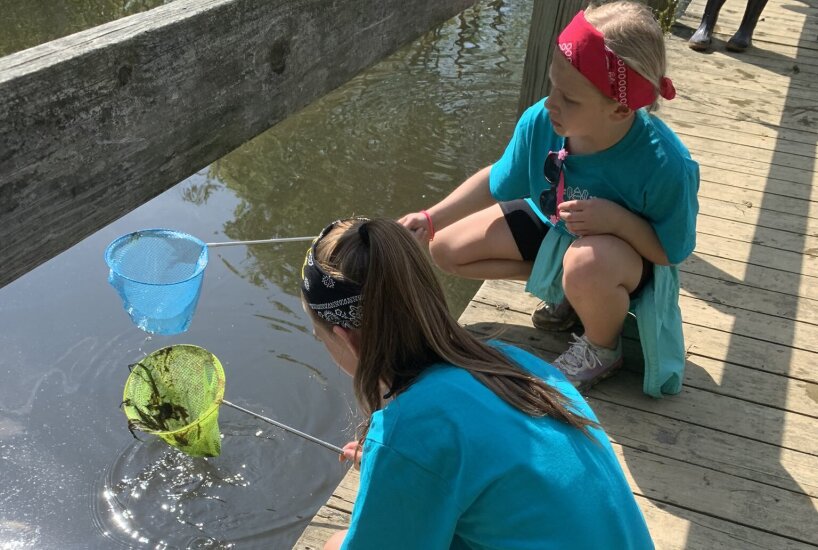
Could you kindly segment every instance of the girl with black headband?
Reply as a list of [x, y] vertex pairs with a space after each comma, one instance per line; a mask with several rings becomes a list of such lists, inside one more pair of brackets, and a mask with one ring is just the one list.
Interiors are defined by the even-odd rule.
[[502, 548], [506, 550], [540, 548], [653, 548], [648, 530], [610, 445], [588, 405], [558, 370], [516, 347], [479, 341], [451, 317], [441, 288], [425, 252], [406, 229], [392, 220], [355, 218], [334, 222], [324, 229], [308, 251], [302, 274], [302, 300], [315, 325], [315, 333], [341, 368], [352, 376], [355, 394], [364, 417], [359, 441], [346, 445], [343, 459], [360, 461], [361, 482], [348, 531], [337, 533], [324, 549], [391, 549]]

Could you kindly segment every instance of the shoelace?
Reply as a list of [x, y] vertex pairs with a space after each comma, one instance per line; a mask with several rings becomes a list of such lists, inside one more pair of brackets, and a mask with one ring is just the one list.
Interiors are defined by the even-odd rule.
[[589, 370], [602, 365], [602, 363], [592, 349], [590, 344], [587, 340], [572, 333], [574, 341], [562, 356], [561, 354], [559, 363], [562, 371], [567, 374], [571, 375], [575, 375], [584, 370]]

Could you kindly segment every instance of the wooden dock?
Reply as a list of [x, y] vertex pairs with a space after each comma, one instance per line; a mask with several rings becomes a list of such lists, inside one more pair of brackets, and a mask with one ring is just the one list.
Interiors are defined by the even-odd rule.
[[[688, 358], [684, 389], [678, 396], [655, 400], [641, 394], [641, 355], [631, 327], [626, 327], [627, 369], [589, 391], [588, 399], [608, 433], [659, 549], [801, 549], [818, 547], [818, 175], [818, 0], [770, 0], [755, 33], [755, 47], [742, 55], [726, 52], [723, 45], [739, 25], [746, 2], [727, 2], [722, 11], [712, 54], [689, 51], [685, 41], [698, 25], [706, 1], [693, 0], [669, 39], [670, 71], [680, 95], [664, 105], [659, 115], [676, 130], [701, 166], [700, 210], [696, 251], [681, 267], [681, 301]], [[481, 334], [491, 334], [533, 350], [550, 360], [567, 347], [567, 335], [546, 334], [531, 327], [529, 316], [538, 300], [524, 293], [521, 282], [486, 281], [463, 314], [460, 322]], [[299, 550], [319, 549], [330, 534], [348, 524], [357, 485], [357, 472], [351, 471], [296, 545]]]

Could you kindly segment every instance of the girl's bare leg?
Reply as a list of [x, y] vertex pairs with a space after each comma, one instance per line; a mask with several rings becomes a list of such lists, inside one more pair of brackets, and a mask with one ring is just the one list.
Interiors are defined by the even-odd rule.
[[467, 278], [476, 279], [507, 279], [526, 280], [530, 274], [532, 263], [523, 260], [498, 203], [453, 223], [437, 233], [430, 245], [431, 256], [435, 262], [443, 271]]
[[625, 241], [610, 235], [596, 235], [579, 238], [570, 246], [563, 259], [563, 285], [566, 296], [580, 318], [585, 328], [585, 338], [595, 345], [615, 349], [630, 303], [629, 293], [637, 287], [642, 275], [642, 257]]

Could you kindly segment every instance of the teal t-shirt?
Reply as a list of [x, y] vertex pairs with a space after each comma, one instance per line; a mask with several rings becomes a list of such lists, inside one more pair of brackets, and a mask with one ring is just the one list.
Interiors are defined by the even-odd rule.
[[[564, 162], [565, 200], [582, 200], [596, 197], [611, 200], [647, 220], [653, 227], [671, 264], [678, 264], [692, 252], [695, 246], [699, 177], [698, 165], [678, 138], [661, 120], [641, 109], [636, 112], [632, 127], [620, 141], [604, 151], [585, 155], [568, 155]], [[505, 201], [527, 197], [538, 214], [552, 215], [538, 212], [539, 196], [547, 186], [543, 172], [544, 163], [548, 152], [562, 149], [566, 140], [554, 131], [543, 99], [523, 113], [503, 155], [490, 169], [490, 190], [496, 200]], [[557, 226], [562, 230], [564, 223], [560, 222]]]
[[[448, 365], [435, 365], [380, 411], [374, 412], [364, 448], [359, 489], [348, 534], [342, 547], [347, 550], [387, 548], [391, 550], [486, 549], [520, 550], [616, 548], [620, 550], [653, 548], [649, 532], [606, 435], [599, 429], [592, 430], [593, 440], [576, 429], [552, 418], [533, 418], [507, 404], [465, 370]], [[595, 420], [593, 412], [562, 374], [539, 358], [511, 346], [501, 347], [515, 362], [557, 388], [572, 401], [577, 412]]]

